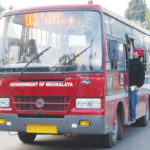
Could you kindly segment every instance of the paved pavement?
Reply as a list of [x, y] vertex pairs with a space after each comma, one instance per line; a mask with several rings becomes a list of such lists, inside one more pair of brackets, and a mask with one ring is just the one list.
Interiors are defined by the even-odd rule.
[[148, 127], [143, 127], [133, 126], [125, 127], [124, 132], [124, 138], [122, 141], [118, 141], [114, 147], [112, 148], [106, 148], [100, 144], [101, 142], [100, 143], [101, 140], [99, 136], [76, 136], [70, 137], [62, 136], [42, 135], [38, 135], [35, 140], [34, 144], [24, 144], [20, 141], [15, 133], [11, 133], [11, 137], [7, 132], [0, 132], [0, 144], [1, 142], [0, 150], [49, 150], [150, 150], [150, 121]]

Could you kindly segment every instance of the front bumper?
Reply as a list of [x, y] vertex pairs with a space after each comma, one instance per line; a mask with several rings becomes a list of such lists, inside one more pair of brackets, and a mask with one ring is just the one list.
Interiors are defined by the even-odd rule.
[[[0, 114], [0, 118], [2, 118], [6, 119], [6, 124], [0, 124], [0, 131], [13, 131], [22, 132], [26, 132], [26, 125], [29, 124], [42, 124], [51, 125], [55, 125], [57, 126], [58, 134], [75, 134], [92, 135], [97, 135], [106, 134], [112, 131], [113, 127], [112, 125], [108, 125], [106, 121], [104, 116], [92, 115], [93, 116], [81, 115], [67, 115], [63, 117], [65, 118], [22, 118], [15, 114]], [[90, 122], [90, 126], [80, 126], [79, 123], [80, 120], [89, 120]]]

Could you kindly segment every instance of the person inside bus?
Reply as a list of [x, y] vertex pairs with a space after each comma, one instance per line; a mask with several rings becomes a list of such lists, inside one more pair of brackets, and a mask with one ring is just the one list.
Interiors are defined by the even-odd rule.
[[[29, 62], [33, 57], [37, 55], [37, 52], [36, 43], [34, 39], [30, 39], [27, 43], [25, 53], [22, 55], [21, 60], [23, 62]], [[39, 61], [38, 57], [37, 59], [36, 59], [32, 62], [38, 63]]]
[[130, 92], [130, 96], [131, 112], [131, 119], [132, 121], [136, 121], [136, 106], [138, 102], [138, 97], [137, 93], [140, 88], [144, 83], [145, 77], [145, 72], [144, 65], [140, 60], [142, 56], [143, 58], [144, 54], [143, 50], [134, 48], [133, 55], [133, 59], [130, 59], [129, 62], [129, 80]]

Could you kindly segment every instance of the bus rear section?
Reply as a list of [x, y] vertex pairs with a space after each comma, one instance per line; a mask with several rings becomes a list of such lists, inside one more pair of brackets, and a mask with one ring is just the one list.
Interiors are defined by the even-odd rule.
[[0, 97], [0, 130], [5, 131], [17, 131], [20, 140], [26, 143], [30, 143], [34, 141], [36, 134], [75, 134], [98, 135], [110, 133], [114, 125], [108, 125], [104, 116], [105, 100], [105, 84], [104, 61], [103, 35], [102, 28], [102, 17], [100, 11], [94, 7], [101, 9], [97, 6], [87, 6], [78, 6], [78, 9], [72, 7], [72, 6], [56, 8], [41, 8], [6, 12], [0, 20], [2, 28], [1, 27], [0, 44]]

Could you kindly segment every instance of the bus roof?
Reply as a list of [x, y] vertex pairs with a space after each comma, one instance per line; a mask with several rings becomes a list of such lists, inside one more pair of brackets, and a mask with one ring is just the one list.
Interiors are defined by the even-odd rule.
[[49, 6], [33, 7], [29, 8], [17, 9], [13, 9], [6, 11], [2, 14], [2, 16], [16, 14], [20, 13], [33, 12], [38, 11], [36, 12], [40, 11], [44, 11], [55, 10], [64, 10], [68, 9], [67, 10], [77, 9], [81, 10], [79, 9], [89, 9], [96, 10], [100, 10], [102, 9], [101, 6], [97, 5], [93, 5], [89, 4], [87, 5], [63, 5]]
[[4, 12], [1, 16], [11, 15], [13, 14], [17, 14], [33, 12], [37, 11], [37, 12], [41, 11], [58, 10], [64, 10], [69, 9], [67, 10], [86, 9], [97, 10], [102, 12], [122, 22], [125, 24], [126, 24], [144, 33], [148, 35], [150, 35], [150, 32], [147, 30], [141, 27], [125, 18], [121, 17], [113, 12], [105, 8], [100, 6], [101, 5], [90, 4], [86, 4], [88, 5], [63, 5], [49, 6], [33, 7], [29, 8], [17, 9], [12, 9]]
[[148, 35], [150, 35], [150, 32], [142, 27], [133, 22], [132, 22], [127, 19], [120, 16], [109, 10], [105, 8], [102, 8], [104, 13], [122, 22], [127, 25], [136, 29]]

